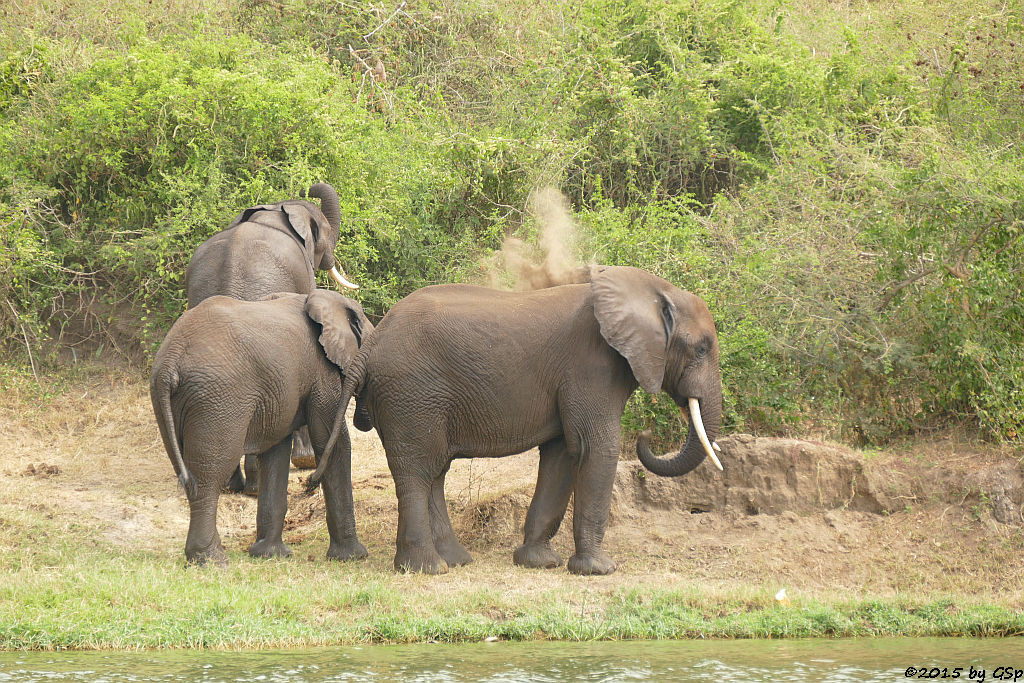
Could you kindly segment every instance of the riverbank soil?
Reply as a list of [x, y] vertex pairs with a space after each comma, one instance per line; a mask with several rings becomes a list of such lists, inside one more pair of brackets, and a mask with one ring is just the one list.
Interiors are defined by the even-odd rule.
[[[813, 595], [878, 595], [935, 592], [998, 597], [1008, 606], [1024, 606], [1024, 468], [1019, 450], [952, 439], [912, 443], [890, 451], [856, 451], [832, 443], [734, 434], [720, 439], [724, 473], [705, 463], [678, 481], [649, 475], [628, 452], [620, 462], [605, 545], [619, 565], [615, 575], [589, 580], [607, 590], [649, 582], [659, 585], [709, 584], [724, 588], [757, 586]], [[160, 441], [145, 381], [128, 371], [94, 367], [42, 403], [15, 388], [0, 398], [0, 505], [70, 522], [113, 549], [149, 550], [180, 563], [188, 520], [188, 507]], [[445, 488], [458, 537], [476, 558], [475, 564], [453, 570], [443, 582], [495, 582], [514, 592], [588, 580], [568, 575], [564, 570], [522, 571], [511, 564], [536, 479], [536, 451], [508, 458], [454, 462]], [[398, 512], [394, 488], [377, 434], [353, 431], [353, 479], [360, 536], [372, 554], [367, 562], [383, 574], [391, 572]], [[322, 494], [304, 495], [302, 482], [309, 473], [292, 469], [285, 540], [295, 552], [291, 562], [324, 562], [326, 534]], [[255, 498], [224, 494], [217, 522], [227, 550], [243, 553], [254, 539]], [[571, 509], [553, 544], [565, 559], [572, 553]]]

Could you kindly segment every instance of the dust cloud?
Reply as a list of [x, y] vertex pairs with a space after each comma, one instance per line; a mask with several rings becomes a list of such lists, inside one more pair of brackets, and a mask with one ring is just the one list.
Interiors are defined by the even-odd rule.
[[550, 186], [537, 191], [531, 196], [527, 207], [538, 225], [536, 245], [511, 236], [505, 240], [502, 247], [485, 265], [490, 286], [496, 288], [523, 290], [533, 290], [565, 284], [589, 282], [590, 276], [589, 266], [580, 264], [574, 256], [577, 228], [572, 216], [568, 200], [560, 191]]

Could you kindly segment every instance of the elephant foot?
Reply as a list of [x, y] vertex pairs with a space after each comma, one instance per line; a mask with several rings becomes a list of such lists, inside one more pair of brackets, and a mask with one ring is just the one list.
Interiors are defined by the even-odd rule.
[[293, 447], [291, 453], [291, 464], [298, 469], [315, 469], [317, 465], [314, 451], [308, 440], [296, 438], [293, 442]]
[[616, 564], [607, 553], [600, 549], [589, 554], [583, 555], [578, 553], [569, 558], [567, 568], [570, 573], [581, 575], [608, 575], [615, 571]]
[[291, 549], [280, 540], [272, 541], [266, 539], [262, 539], [256, 541], [249, 549], [250, 556], [262, 558], [289, 557], [292, 555]]
[[395, 557], [394, 564], [396, 571], [410, 573], [441, 574], [447, 573], [448, 569], [447, 563], [438, 553], [432, 545], [428, 548], [420, 547], [407, 550], [399, 550]]
[[232, 493], [242, 493], [245, 487], [245, 482], [240, 468], [237, 467], [222, 491]]
[[548, 569], [557, 567], [561, 565], [563, 561], [559, 554], [552, 549], [549, 543], [544, 543], [524, 544], [518, 547], [514, 552], [513, 557], [513, 561], [516, 565], [529, 568], [541, 568]]
[[255, 483], [255, 477], [252, 483], [247, 482], [242, 492], [244, 495], [252, 497], [258, 497], [259, 489], [257, 483]]
[[473, 557], [457, 540], [453, 535], [449, 535], [434, 541], [435, 548], [440, 556], [446, 562], [449, 567], [462, 566], [473, 562]]
[[328, 559], [342, 561], [354, 560], [366, 558], [368, 554], [367, 550], [363, 544], [356, 539], [352, 539], [348, 541], [336, 543], [332, 541], [330, 544], [326, 555]]
[[219, 568], [226, 568], [228, 565], [228, 559], [224, 549], [218, 542], [217, 546], [207, 550], [197, 551], [191, 551], [186, 548], [186, 561], [188, 565], [202, 567], [206, 567], [211, 566]]

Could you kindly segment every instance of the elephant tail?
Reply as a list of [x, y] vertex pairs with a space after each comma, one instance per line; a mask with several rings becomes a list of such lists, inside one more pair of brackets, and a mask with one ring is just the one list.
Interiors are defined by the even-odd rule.
[[353, 395], [361, 389], [363, 377], [362, 366], [355, 361], [360, 358], [362, 354], [357, 354], [356, 358], [349, 365], [344, 379], [342, 393], [328, 441], [316, 469], [306, 481], [306, 494], [312, 494], [319, 486], [337, 442], [340, 437], [343, 452], [351, 459], [351, 440], [345, 421], [347, 407]]
[[170, 399], [172, 393], [177, 387], [179, 380], [178, 373], [173, 371], [163, 372], [156, 370], [153, 375], [151, 383], [151, 393], [158, 423], [167, 451], [178, 474], [178, 480], [189, 500], [194, 500], [197, 496], [197, 483], [185, 464], [181, 452], [181, 444], [175, 426], [174, 417]]

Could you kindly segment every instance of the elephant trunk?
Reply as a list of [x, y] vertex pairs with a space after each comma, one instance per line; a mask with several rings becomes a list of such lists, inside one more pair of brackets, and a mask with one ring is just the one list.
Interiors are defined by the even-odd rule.
[[689, 398], [690, 414], [690, 425], [686, 441], [679, 453], [672, 457], [660, 458], [651, 453], [649, 445], [651, 435], [650, 431], [646, 431], [638, 437], [636, 447], [637, 455], [645, 468], [658, 476], [677, 477], [687, 474], [699, 465], [707, 455], [711, 456], [718, 469], [722, 469], [713, 449], [712, 440], [717, 436], [721, 415], [721, 401], [720, 394], [715, 398], [704, 403], [704, 408], [699, 408], [700, 402], [695, 398]]
[[312, 198], [314, 197], [320, 199], [321, 206], [321, 210], [333, 230], [336, 242], [337, 236], [340, 232], [340, 222], [341, 218], [339, 197], [333, 187], [327, 183], [320, 182], [315, 184], [309, 188], [307, 196]]
[[307, 197], [320, 199], [321, 209], [331, 228], [331, 235], [325, 240], [329, 246], [325, 251], [319, 265], [319, 269], [328, 271], [331, 278], [341, 286], [351, 289], [359, 289], [357, 285], [348, 280], [343, 270], [337, 264], [334, 257], [333, 251], [340, 235], [340, 223], [341, 219], [340, 202], [337, 193], [330, 184], [321, 182], [310, 187], [307, 193]]

